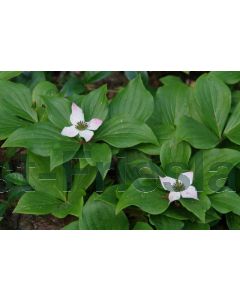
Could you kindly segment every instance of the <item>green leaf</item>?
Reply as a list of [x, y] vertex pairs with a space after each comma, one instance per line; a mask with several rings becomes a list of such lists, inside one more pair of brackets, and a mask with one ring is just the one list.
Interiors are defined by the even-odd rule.
[[103, 200], [112, 204], [116, 206], [116, 205], [118, 202], [118, 200], [116, 194], [117, 190], [119, 187], [119, 185], [112, 185], [108, 187], [99, 195], [98, 195], [97, 199], [99, 200]]
[[154, 125], [150, 126], [153, 131], [153, 132], [157, 138], [159, 144], [158, 145], [148, 144], [141, 144], [136, 146], [136, 148], [144, 153], [151, 155], [159, 155], [161, 147], [165, 142], [177, 138], [176, 135], [176, 130], [174, 126], [172, 125], [163, 124], [159, 125]]
[[183, 228], [184, 226], [184, 222], [162, 215], [157, 215], [153, 216], [150, 216], [150, 220], [153, 225], [159, 230], [178, 230]]
[[107, 91], [107, 86], [105, 85], [97, 89], [84, 96], [83, 97], [81, 101], [80, 107], [81, 107], [84, 113], [85, 121], [89, 121], [93, 118], [98, 118], [102, 120], [105, 120], [108, 114], [108, 100], [106, 95]]
[[115, 206], [107, 202], [100, 200], [88, 200], [83, 209], [83, 214], [80, 220], [79, 226], [81, 230], [127, 230], [129, 227], [127, 218], [123, 212], [120, 212], [117, 216], [115, 213]]
[[195, 181], [195, 185], [199, 191], [203, 191], [207, 194], [212, 194], [220, 190], [224, 185], [227, 179], [228, 175], [232, 168], [240, 162], [240, 152], [236, 150], [221, 148], [222, 149], [201, 150], [196, 153], [192, 158], [190, 164], [194, 174]]
[[121, 196], [116, 208], [116, 212], [118, 213], [125, 208], [132, 205], [139, 207], [142, 210], [148, 213], [153, 214], [159, 214], [163, 212], [167, 209], [169, 205], [169, 201], [167, 199], [167, 194], [158, 188], [158, 184], [159, 186], [158, 180], [137, 179]]
[[109, 120], [105, 121], [98, 131], [96, 132], [95, 139], [96, 141], [101, 140], [106, 142], [115, 147], [122, 148], [126, 148], [134, 146], [141, 143], [147, 143], [158, 144], [157, 140], [151, 129], [145, 124], [139, 121], [132, 121], [127, 118], [123, 117], [114, 117]]
[[209, 224], [199, 223], [186, 222], [184, 228], [186, 230], [209, 230], [210, 228]]
[[136, 149], [146, 154], [151, 155], [159, 155], [160, 151], [160, 145], [156, 146], [158, 145], [148, 144], [141, 144], [136, 146]]
[[190, 117], [184, 116], [180, 119], [178, 126], [177, 127], [177, 137], [182, 140], [186, 141], [191, 144], [194, 148], [201, 149], [205, 149], [214, 148], [219, 142], [220, 141], [218, 137], [210, 130], [203, 124], [197, 121]]
[[45, 193], [50, 195], [53, 197], [61, 199], [65, 201], [66, 199], [66, 193], [67, 187], [65, 171], [63, 166], [59, 166], [52, 171], [50, 169], [50, 162], [49, 158], [41, 157], [34, 154], [28, 151], [26, 166], [27, 176], [27, 180], [31, 187], [37, 191]]
[[[26, 84], [31, 90], [34, 89], [34, 88], [39, 82], [47, 80], [46, 79], [45, 72], [43, 71], [36, 71], [32, 72], [27, 72], [28, 73], [28, 77], [30, 77], [30, 78], [26, 83]], [[26, 72], [24, 72], [24, 76], [26, 73]]]
[[[212, 222], [216, 223], [217, 220], [218, 222], [221, 218], [217, 212], [216, 212], [214, 208], [211, 207], [206, 213], [206, 215], [205, 222], [208, 223], [214, 223]], [[211, 196], [209, 196], [210, 201], [211, 200]]]
[[82, 181], [80, 185], [79, 182], [79, 177], [76, 176], [78, 175], [75, 175], [72, 186], [71, 191], [69, 191], [67, 196], [67, 200], [65, 203], [65, 207], [62, 207], [62, 209], [59, 213], [62, 215], [59, 217], [64, 217], [69, 214], [79, 217], [82, 213], [83, 205], [84, 204], [83, 199], [84, 194], [85, 196], [85, 190], [84, 192], [85, 186]]
[[11, 113], [17, 115], [17, 116], [27, 120], [37, 122], [37, 116], [36, 112], [31, 108], [32, 104], [31, 93], [29, 89], [23, 85], [7, 81], [0, 80], [0, 111]]
[[154, 112], [149, 121], [151, 125], [162, 124], [168, 125], [172, 126], [177, 125], [182, 116], [189, 114], [189, 103], [192, 97], [192, 90], [187, 85], [180, 83], [174, 83], [158, 88], [156, 95], [155, 102]]
[[[81, 169], [87, 166], [88, 165], [92, 166], [96, 166], [96, 164], [91, 157], [91, 148], [92, 143], [84, 143], [82, 149], [81, 147], [78, 153], [77, 152], [77, 157], [79, 160], [80, 167]], [[95, 144], [94, 142], [93, 144]]]
[[229, 120], [225, 129], [224, 134], [230, 140], [235, 143], [239, 145], [240, 145], [240, 103], [238, 103], [233, 112]]
[[173, 139], [176, 138], [176, 129], [174, 125], [163, 124], [161, 125], [153, 126], [151, 127], [154, 133], [158, 140], [159, 144], [160, 145], [161, 145], [165, 142]]
[[180, 202], [184, 208], [185, 208], [196, 216], [198, 217], [201, 222], [205, 222], [205, 215], [207, 210], [211, 207], [211, 203], [209, 199], [205, 194], [201, 193], [200, 195], [199, 193], [199, 200], [191, 199], [181, 199]]
[[11, 79], [20, 75], [22, 73], [19, 71], [1, 71], [0, 74], [0, 80], [7, 80]]
[[88, 71], [84, 72], [84, 79], [85, 83], [90, 83], [99, 81], [106, 78], [110, 76], [112, 72], [110, 71]]
[[234, 91], [232, 91], [232, 107], [231, 111], [233, 111], [238, 103], [240, 103], [240, 91], [238, 90]]
[[193, 219], [193, 217], [195, 218], [192, 213], [191, 213], [187, 210], [181, 206], [176, 206], [178, 207], [171, 205], [173, 206], [169, 206], [169, 208], [163, 213], [164, 215], [173, 219], [180, 220], [180, 221], [184, 220]]
[[69, 77], [63, 86], [62, 90], [61, 91], [64, 95], [65, 96], [73, 96], [75, 94], [82, 94], [85, 90], [84, 84], [83, 84], [82, 80], [78, 77], [71, 75]]
[[240, 215], [240, 197], [237, 193], [232, 190], [228, 188], [224, 189], [224, 190], [214, 194], [210, 196], [211, 204], [212, 202], [212, 207], [219, 212], [223, 214], [225, 214], [231, 212]]
[[153, 229], [148, 223], [142, 222], [137, 222], [134, 227], [133, 230], [153, 230]]
[[32, 124], [28, 121], [22, 119], [9, 112], [1, 112], [1, 108], [0, 110], [0, 140], [4, 140], [16, 130], [21, 127], [25, 127]]
[[107, 173], [110, 168], [112, 156], [112, 153], [110, 148], [107, 144], [99, 143], [86, 144], [88, 143], [84, 144], [84, 149], [85, 155], [91, 159], [97, 167], [103, 179], [104, 179]]
[[2, 221], [4, 216], [7, 209], [7, 203], [0, 203], [0, 223]]
[[26, 185], [22, 186], [15, 186], [11, 187], [10, 192], [9, 190], [7, 199], [8, 203], [14, 203], [14, 202], [19, 200], [23, 194], [27, 192], [32, 190], [30, 186]]
[[160, 78], [160, 82], [161, 82], [165, 85], [171, 85], [176, 84], [183, 83], [181, 79], [179, 79], [181, 78], [176, 76], [170, 75], [165, 76]]
[[84, 190], [86, 190], [94, 181], [96, 177], [97, 171], [96, 167], [93, 167], [88, 165], [82, 169], [80, 169], [80, 166], [76, 166], [74, 172], [74, 185], [76, 185], [80, 188]]
[[177, 165], [182, 164], [186, 169], [191, 155], [191, 148], [188, 143], [182, 142], [178, 142], [174, 139], [172, 140], [167, 141], [161, 146], [160, 157], [160, 158], [163, 169], [166, 169], [171, 166], [175, 164]]
[[61, 165], [73, 159], [74, 159], [75, 154], [77, 151], [79, 146], [77, 147], [76, 145], [76, 148], [69, 148], [68, 150], [60, 149], [52, 149], [50, 152], [50, 164], [51, 170], [52, 170]]
[[78, 150], [80, 146], [79, 141], [62, 136], [61, 136], [60, 132], [49, 123], [38, 123], [25, 128], [21, 128], [12, 133], [2, 147], [23, 147], [28, 149], [35, 154], [42, 156], [51, 156], [51, 169], [73, 158], [73, 157]]
[[85, 193], [82, 188], [80, 188], [77, 184], [73, 185], [72, 189], [68, 194], [68, 201], [71, 205], [71, 208], [68, 213], [77, 217], [78, 217], [81, 215], [83, 206], [83, 197], [85, 194]]
[[44, 100], [43, 100], [47, 107], [48, 119], [58, 128], [62, 130], [64, 127], [69, 126], [71, 125], [70, 121], [71, 109], [71, 102], [65, 98], [55, 97], [44, 97]]
[[227, 213], [226, 219], [227, 225], [230, 230], [239, 230], [240, 228], [240, 216], [238, 215], [236, 215], [232, 213], [228, 214]]
[[57, 88], [53, 83], [46, 81], [42, 81], [38, 83], [33, 90], [32, 95], [32, 99], [35, 104], [36, 102], [36, 106], [38, 107], [42, 106], [44, 97], [49, 96], [53, 96], [57, 94], [58, 92]]
[[51, 213], [55, 216], [59, 218], [64, 218], [68, 215], [70, 214], [77, 217], [80, 217], [82, 213], [83, 205], [83, 197], [85, 194], [84, 190], [77, 186], [73, 186], [71, 191], [68, 193], [68, 197], [66, 201], [61, 204], [58, 208], [58, 209]]
[[126, 184], [130, 184], [135, 180], [141, 177], [149, 177], [149, 175], [152, 175], [152, 161], [145, 155], [139, 152], [135, 151], [131, 151], [127, 152], [123, 152], [121, 155], [118, 165], [118, 169], [120, 177], [120, 182]]
[[197, 79], [194, 89], [196, 100], [196, 104], [195, 109], [198, 113], [203, 123], [210, 129], [220, 138], [231, 107], [231, 93], [228, 87], [219, 79], [215, 76], [210, 74], [207, 75], [205, 74]]
[[14, 211], [14, 213], [26, 214], [30, 214], [43, 215], [52, 213], [57, 210], [58, 210], [59, 206], [63, 203], [62, 201], [48, 194], [41, 192], [27, 192], [22, 196], [17, 205]]
[[[64, 168], [61, 166], [50, 172], [50, 164], [48, 159], [36, 156], [30, 153], [27, 162], [27, 175], [29, 183], [37, 192], [31, 192], [29, 196], [25, 196], [27, 193], [22, 197], [24, 199], [19, 202], [20, 208], [18, 206], [19, 213], [21, 208], [22, 213], [45, 214], [50, 213], [59, 218], [63, 218], [70, 214], [79, 217], [82, 212], [84, 191], [78, 181], [78, 178], [75, 178], [71, 191], [67, 192], [65, 172]], [[33, 202], [35, 200], [40, 206], [40, 212]], [[26, 206], [23, 213], [23, 206]]]
[[62, 228], [64, 230], [79, 230], [79, 221], [77, 220], [78, 221], [74, 221], [67, 225]]
[[124, 73], [128, 80], [132, 80], [138, 76], [139, 75], [140, 75], [142, 80], [145, 85], [148, 83], [149, 79], [148, 72], [146, 71], [125, 71]]
[[113, 99], [110, 104], [110, 113], [111, 117], [118, 116], [126, 116], [130, 120], [134, 120], [138, 119], [140, 121], [145, 121], [152, 115], [154, 107], [154, 101], [152, 95], [147, 91], [142, 82], [141, 76], [136, 77], [136, 78], [129, 82], [129, 84], [118, 93]]
[[217, 77], [224, 81], [227, 84], [235, 84], [239, 82], [240, 80], [240, 72], [238, 71], [212, 71], [211, 74], [213, 74]]
[[5, 176], [5, 180], [9, 182], [19, 186], [26, 185], [27, 183], [26, 179], [25, 179], [21, 173], [13, 172], [14, 173], [9, 173], [9, 174]]

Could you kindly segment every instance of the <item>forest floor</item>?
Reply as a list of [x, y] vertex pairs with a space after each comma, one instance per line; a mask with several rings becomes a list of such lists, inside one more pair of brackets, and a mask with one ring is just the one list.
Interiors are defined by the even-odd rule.
[[[8, 209], [4, 218], [0, 223], [0, 229], [17, 230], [46, 230], [44, 229], [53, 230], [60, 229], [74, 220], [76, 218], [69, 216], [63, 219], [58, 219], [51, 215], [40, 216], [30, 215], [24, 215], [16, 214], [12, 213], [12, 208]], [[92, 84], [88, 84], [87, 88], [89, 91], [94, 89], [106, 83], [108, 87], [108, 98], [111, 99], [121, 87], [126, 85], [128, 81], [123, 72], [112, 72], [112, 75], [104, 79]], [[191, 72], [190, 75], [186, 74], [182, 72], [161, 72], [156, 71], [152, 72], [148, 72], [149, 80], [149, 86], [155, 89], [161, 85], [159, 78], [169, 75], [173, 75], [181, 77], [183, 81], [187, 82], [193, 80], [198, 77], [201, 72]], [[4, 162], [5, 150], [0, 148], [0, 164]], [[55, 76], [53, 78], [54, 83], [58, 83], [58, 80], [61, 75], [61, 72], [54, 72]], [[4, 198], [8, 196], [7, 193], [3, 194], [0, 193], [0, 201], [4, 201]], [[1, 190], [1, 186], [2, 182], [0, 182], [0, 192]]]

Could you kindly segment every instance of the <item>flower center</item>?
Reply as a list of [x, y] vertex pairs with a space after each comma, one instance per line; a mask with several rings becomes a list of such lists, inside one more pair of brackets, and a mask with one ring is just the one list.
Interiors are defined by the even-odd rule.
[[173, 186], [173, 190], [176, 192], [180, 192], [185, 190], [186, 189], [183, 183], [178, 180], [176, 180], [175, 184]]
[[76, 126], [74, 127], [79, 130], [83, 130], [87, 129], [88, 126], [86, 122], [82, 121], [78, 122]]

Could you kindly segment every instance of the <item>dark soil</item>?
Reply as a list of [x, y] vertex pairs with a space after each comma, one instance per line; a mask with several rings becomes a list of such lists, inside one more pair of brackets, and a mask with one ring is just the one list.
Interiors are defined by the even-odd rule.
[[58, 219], [51, 215], [40, 216], [28, 215], [13, 214], [9, 212], [4, 219], [0, 224], [0, 229], [3, 230], [53, 230], [57, 230], [61, 229], [66, 225], [70, 223], [75, 220], [75, 218], [70, 216], [69, 216], [64, 219]]

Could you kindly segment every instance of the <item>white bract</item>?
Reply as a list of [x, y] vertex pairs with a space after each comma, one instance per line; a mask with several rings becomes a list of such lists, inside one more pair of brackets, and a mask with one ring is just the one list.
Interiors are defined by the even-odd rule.
[[193, 172], [186, 172], [179, 175], [178, 179], [176, 179], [167, 176], [165, 177], [160, 177], [160, 180], [162, 185], [165, 190], [170, 191], [169, 195], [168, 197], [170, 202], [172, 202], [181, 198], [190, 198], [198, 200], [198, 197], [196, 188], [192, 185], [193, 179]]
[[83, 138], [84, 138], [86, 142], [90, 141], [94, 134], [93, 130], [94, 131], [97, 130], [102, 124], [103, 120], [95, 118], [89, 121], [90, 122], [85, 122], [84, 114], [81, 108], [79, 107], [74, 103], [72, 105], [72, 112], [70, 118], [70, 120], [72, 124], [72, 126], [66, 127], [65, 126], [61, 133], [63, 136], [74, 137], [78, 135]]

